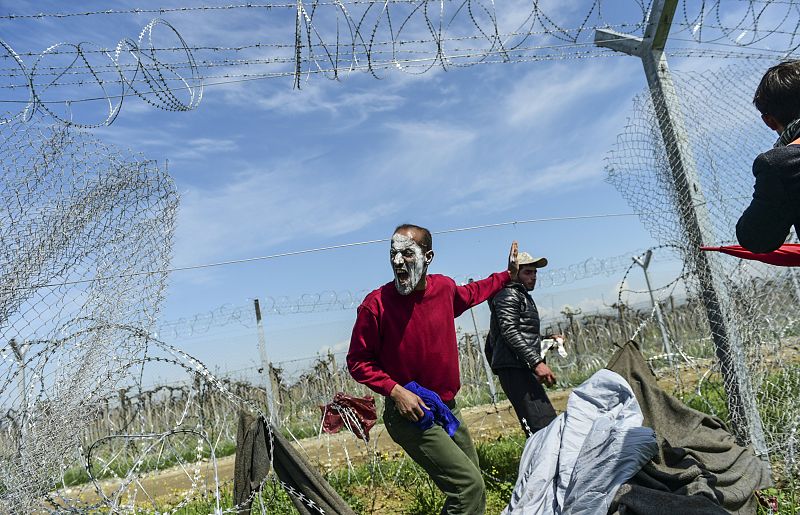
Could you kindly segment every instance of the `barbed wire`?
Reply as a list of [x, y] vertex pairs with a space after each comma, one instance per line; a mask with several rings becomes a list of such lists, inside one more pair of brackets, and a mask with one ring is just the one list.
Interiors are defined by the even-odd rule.
[[[285, 8], [296, 9], [296, 3], [247, 3], [243, 4], [232, 4], [215, 6], [211, 5], [176, 7], [172, 7], [117, 9], [110, 9], [76, 12], [41, 12], [33, 14], [14, 14], [0, 15], [0, 19], [7, 19], [11, 20], [26, 19], [60, 18], [81, 17], [103, 15], [146, 14], [157, 14], [162, 15], [170, 13], [180, 13], [202, 11], [211, 11], [249, 9], [272, 9]], [[370, 5], [374, 4], [379, 5], [386, 4], [387, 0], [353, 0], [345, 3], [354, 5], [365, 4]], [[417, 3], [419, 0], [388, 0], [388, 3], [406, 3], [410, 4]], [[332, 1], [330, 2], [315, 2], [320, 6], [340, 6], [338, 2]]]
[[[0, 15], [8, 24], [15, 21], [151, 14], [174, 17], [171, 22], [156, 18], [146, 25], [136, 40], [124, 38], [113, 49], [90, 43], [59, 43], [40, 51], [16, 52], [10, 42], [0, 40], [0, 61], [14, 65], [0, 70], [0, 103], [22, 106], [15, 115], [25, 119], [35, 110], [43, 111], [60, 121], [82, 127], [94, 127], [113, 123], [126, 97], [137, 97], [156, 108], [173, 111], [192, 110], [201, 102], [204, 87], [292, 76], [295, 88], [314, 75], [337, 80], [352, 72], [365, 72], [379, 79], [391, 69], [417, 75], [438, 67], [446, 70], [478, 65], [605, 57], [619, 54], [594, 44], [595, 28], [610, 29], [634, 35], [644, 34], [650, 2], [630, 0], [623, 4], [594, 0], [583, 6], [568, 8], [570, 25], [555, 20], [565, 19], [563, 9], [539, 0], [500, 7], [486, 0], [468, 0], [458, 3], [412, 0], [356, 1], [258, 3], [98, 10], [75, 12], [45, 12]], [[731, 45], [738, 53], [749, 52], [752, 59], [762, 59], [773, 52], [789, 56], [800, 44], [794, 33], [800, 24], [799, 3], [763, 0], [684, 0], [674, 30], [676, 36], [701, 48], [679, 49], [685, 56], [729, 56], [710, 46]], [[269, 13], [277, 26], [273, 41], [244, 42], [231, 44], [186, 42], [176, 27], [206, 13], [236, 12], [254, 10]], [[755, 47], [769, 38], [771, 50]], [[736, 19], [727, 23], [722, 11]], [[24, 60], [34, 58], [31, 66]]]
[[[632, 260], [632, 256], [641, 255], [645, 250], [639, 249], [614, 256], [602, 258], [591, 258], [565, 268], [557, 268], [552, 270], [544, 269], [537, 274], [537, 288], [553, 288], [574, 282], [599, 276], [611, 276], [629, 267]], [[676, 260], [677, 256], [673, 254], [657, 257], [658, 261]]]
[[[273, 297], [269, 296], [259, 297], [259, 305], [263, 314], [276, 316], [352, 310], [358, 308], [370, 289], [335, 291], [331, 290], [315, 293], [307, 293], [292, 297], [287, 296]], [[226, 304], [209, 311], [159, 323], [154, 330], [157, 337], [183, 339], [210, 332], [214, 329], [235, 325], [252, 329], [256, 325], [253, 305], [234, 305]], [[634, 250], [620, 255], [599, 258], [593, 257], [566, 267], [540, 270], [537, 279], [537, 289], [552, 288], [600, 276], [608, 277], [627, 268], [631, 261], [632, 256], [641, 254], [643, 250]], [[463, 274], [452, 277], [457, 283], [464, 284], [471, 278], [480, 276], [476, 274]], [[677, 259], [674, 254], [656, 256], [657, 261], [667, 261]]]
[[[687, 278], [688, 274], [685, 261], [683, 264], [681, 271], [669, 282], [661, 286], [656, 287], [651, 290], [636, 290], [628, 288], [627, 284], [628, 277], [633, 269], [638, 265], [634, 260], [629, 258], [625, 271], [619, 284], [617, 299], [618, 305], [624, 305], [623, 294], [643, 294], [651, 291], [656, 293], [668, 290], [673, 290], [676, 285]], [[650, 262], [657, 260], [662, 251], [667, 251], [670, 257], [677, 258], [683, 249], [675, 245], [669, 244], [652, 247], [635, 255], [641, 258], [647, 251], [656, 252]]]
[[[29, 69], [20, 56], [5, 42], [0, 39], [0, 55], [16, 64], [16, 70], [3, 74], [3, 89], [23, 89], [27, 93], [26, 98], [2, 99], [8, 103], [24, 103], [24, 108], [10, 117], [0, 118], [0, 124], [15, 118], [27, 120], [37, 111], [45, 112], [60, 122], [78, 127], [88, 128], [111, 124], [119, 113], [124, 97], [134, 95], [156, 108], [172, 111], [185, 111], [193, 109], [201, 102], [203, 90], [198, 68], [186, 43], [176, 29], [167, 21], [156, 19], [147, 24], [141, 31], [136, 41], [129, 38], [121, 40], [113, 51], [98, 49], [91, 53], [86, 50], [95, 46], [90, 43], [60, 43], [50, 46], [38, 55]], [[106, 105], [106, 111], [102, 120], [91, 122], [82, 120], [78, 108], [85, 95], [63, 97], [65, 84], [76, 88], [80, 91], [91, 85], [99, 94], [89, 99]], [[182, 56], [181, 73], [172, 68], [167, 56], [157, 50], [153, 42], [155, 30], [161, 38], [165, 32], [179, 44], [172, 50]], [[66, 84], [58, 80], [66, 74], [83, 74], [87, 79]], [[68, 59], [56, 65], [46, 65], [50, 60], [57, 59], [66, 54]], [[46, 70], [43, 81], [37, 82], [41, 66]], [[98, 56], [103, 62], [94, 64], [94, 56]], [[177, 88], [171, 85], [175, 80], [182, 86]]]
[[[0, 130], [0, 160], [5, 174], [0, 189], [0, 372], [0, 458], [0, 509], [7, 511], [137, 511], [136, 492], [144, 488], [147, 462], [160, 469], [179, 463], [191, 485], [171, 510], [175, 513], [209, 488], [220, 512], [216, 451], [220, 441], [230, 442], [237, 415], [242, 409], [265, 419], [262, 396], [257, 399], [216, 378], [207, 367], [184, 352], [151, 336], [163, 294], [177, 197], [169, 176], [151, 161], [123, 154], [65, 126], [42, 127], [35, 118], [43, 111], [68, 124], [79, 125], [70, 112], [50, 108], [56, 83], [31, 81], [32, 93], [25, 112], [7, 118]], [[766, 130], [760, 140], [757, 116], [733, 105], [747, 106], [759, 69], [744, 66], [712, 73], [679, 77], [689, 136], [707, 197], [711, 222], [720, 242], [732, 239], [732, 224], [750, 194], [749, 162], [759, 149], [769, 147]], [[771, 452], [793, 472], [789, 455], [797, 441], [796, 380], [777, 379], [771, 355], [778, 355], [797, 305], [784, 277], [772, 269], [721, 257], [726, 288], [724, 301], [748, 346], [745, 359], [754, 376], [754, 389], [771, 392], [761, 403], [786, 407], [766, 428]], [[691, 247], [679, 221], [680, 204], [668, 182], [667, 152], [655, 129], [655, 118], [662, 105], [639, 96], [636, 113], [608, 162], [612, 180], [636, 209], [656, 238], [678, 247], [691, 273], [684, 276], [697, 294], [697, 249]], [[569, 326], [571, 334], [584, 335], [585, 353], [568, 364], [580, 373], [602, 366], [603, 353], [590, 351], [586, 342], [598, 335], [643, 334], [650, 318], [627, 320], [620, 314], [620, 324], [583, 323]], [[318, 367], [279, 391], [311, 404], [344, 380], [331, 368]], [[154, 58], [144, 82], [122, 81], [136, 96], [152, 96], [169, 108], [176, 89], [170, 89], [163, 60]], [[185, 394], [142, 391], [144, 371], [168, 366], [191, 379]], [[271, 309], [291, 311], [297, 306], [344, 306], [344, 296], [333, 299], [320, 296], [286, 304], [277, 301]], [[66, 475], [77, 468], [88, 472], [94, 497], [70, 490]], [[622, 255], [604, 265], [588, 262], [569, 271], [572, 278], [621, 265]], [[276, 484], [317, 512], [314, 502], [272, 476], [259, 485]], [[450, 64], [440, 50], [418, 62], [420, 72], [433, 63]], [[499, 46], [485, 51], [504, 59], [515, 54]], [[112, 406], [117, 389], [138, 390], [140, 395], [117, 395], [120, 404]], [[83, 60], [97, 54], [64, 44]], [[309, 11], [300, 9], [301, 26], [311, 26]], [[465, 384], [485, 379], [473, 370]], [[678, 326], [697, 317], [675, 317]], [[129, 401], [138, 403], [130, 409], [107, 410], [122, 407]], [[293, 64], [318, 62], [304, 57]], [[50, 78], [55, 67], [42, 65]], [[762, 15], [754, 19], [764, 33]], [[140, 89], [142, 84], [153, 84], [151, 92]], [[731, 29], [724, 37], [740, 37]], [[499, 226], [493, 224], [451, 231]], [[140, 70], [126, 64], [120, 70]], [[162, 510], [152, 498], [152, 510]], [[373, 62], [364, 67], [374, 73]], [[564, 36], [556, 30], [549, 37]]]
[[[745, 2], [739, 0], [739, 10], [729, 8], [733, 3], [723, 0], [692, 2], [684, 0], [681, 8], [682, 20], [678, 22], [674, 35], [686, 34], [698, 43], [716, 43], [723, 41], [742, 47], [751, 46], [775, 35], [787, 36], [779, 43], [786, 53], [790, 53], [797, 49], [799, 42], [797, 32], [800, 27], [800, 12], [797, 7], [800, 3], [793, 1], [749, 0]], [[740, 9], [744, 3], [746, 8]]]
[[[248, 383], [218, 378], [202, 363], [183, 351], [153, 338], [135, 327], [117, 326], [118, 331], [145, 342], [148, 351], [138, 359], [120, 362], [116, 381], [103, 389], [106, 396], [96, 397], [97, 409], [85, 417], [80, 437], [64, 449], [59, 473], [55, 478], [56, 490], [47, 492], [45, 496], [53, 509], [37, 508], [57, 513], [67, 509], [73, 512], [88, 512], [100, 510], [135, 513], [147, 508], [164, 513], [178, 513], [192, 501], [204, 500], [213, 504], [216, 513], [240, 513], [243, 505], [221, 506], [223, 482], [218, 471], [218, 448], [235, 440], [240, 414], [244, 412], [267, 421], [269, 416], [260, 406], [265, 404], [264, 392]], [[265, 425], [271, 472], [253, 490], [246, 502], [265, 502], [261, 494], [272, 484], [316, 513], [324, 513], [312, 500], [276, 476], [272, 464], [275, 442], [274, 427]], [[154, 471], [162, 471], [168, 468], [174, 469], [187, 485], [168, 506], [167, 512], [157, 497], [158, 483], [149, 478]], [[187, 378], [176, 386], [160, 385], [148, 390], [142, 387], [139, 367], [168, 367]], [[68, 475], [84, 469], [91, 482], [76, 486], [69, 484]], [[123, 386], [115, 392], [112, 386]]]

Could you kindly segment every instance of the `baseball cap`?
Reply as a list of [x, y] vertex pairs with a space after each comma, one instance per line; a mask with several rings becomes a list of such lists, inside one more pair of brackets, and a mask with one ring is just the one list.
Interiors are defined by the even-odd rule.
[[530, 254], [524, 251], [518, 253], [518, 265], [533, 265], [537, 268], [541, 268], [547, 266], [548, 260], [544, 257], [534, 257]]

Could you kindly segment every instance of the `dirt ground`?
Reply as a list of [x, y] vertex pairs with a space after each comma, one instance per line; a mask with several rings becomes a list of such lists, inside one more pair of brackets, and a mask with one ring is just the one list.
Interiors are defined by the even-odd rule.
[[[347, 466], [348, 461], [352, 464], [364, 463], [376, 452], [393, 456], [402, 456], [402, 450], [391, 439], [382, 424], [378, 424], [370, 432], [370, 443], [365, 443], [346, 430], [334, 435], [323, 434], [320, 438], [313, 437], [293, 442], [293, 446], [320, 470], [329, 471]], [[193, 480], [204, 489], [213, 489], [214, 475], [213, 463], [206, 461], [188, 466], [177, 466], [166, 470], [145, 474], [135, 484], [128, 487], [129, 496], [136, 498], [134, 502], [147, 504], [151, 499], [167, 501], [183, 497], [191, 489]], [[462, 413], [475, 441], [481, 442], [516, 433], [521, 434], [519, 424], [508, 401], [503, 401], [495, 405], [486, 405], [462, 409]], [[232, 481], [235, 456], [227, 456], [217, 460], [216, 474], [220, 484]], [[63, 495], [91, 502], [97, 500], [97, 494], [91, 483], [63, 490]], [[570, 390], [548, 392], [550, 398], [559, 413], [565, 409]], [[104, 480], [99, 482], [102, 490], [109, 495], [120, 487], [120, 480]]]

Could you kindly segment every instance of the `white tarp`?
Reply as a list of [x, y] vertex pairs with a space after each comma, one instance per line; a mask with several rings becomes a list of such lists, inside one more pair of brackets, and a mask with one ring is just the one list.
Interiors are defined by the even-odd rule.
[[518, 479], [509, 504], [502, 514], [541, 515], [571, 515], [606, 514], [617, 489], [643, 467], [658, 451], [654, 430], [642, 426], [643, 419], [639, 405], [628, 383], [619, 374], [603, 368], [574, 390], [569, 398], [566, 411], [528, 440], [521, 459]]

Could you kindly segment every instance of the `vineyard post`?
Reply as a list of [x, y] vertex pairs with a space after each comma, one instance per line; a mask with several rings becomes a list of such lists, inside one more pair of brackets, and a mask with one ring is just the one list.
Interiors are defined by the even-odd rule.
[[[470, 312], [475, 333], [476, 350], [482, 359], [486, 375], [488, 387], [489, 387], [492, 404], [496, 404], [497, 400], [497, 397], [493, 374], [491, 370], [491, 367], [485, 354], [481, 349], [480, 342], [479, 332], [473, 308], [470, 308]], [[470, 278], [467, 282], [472, 283], [474, 279]]]
[[24, 343], [20, 346], [13, 337], [9, 342], [18, 364], [19, 368], [19, 384], [21, 396], [21, 404], [20, 437], [20, 452], [27, 432], [28, 404], [28, 398], [26, 376], [25, 374], [26, 366], [24, 359], [26, 353], [29, 347], [29, 343]]
[[663, 351], [666, 353], [670, 367], [674, 367], [672, 351], [670, 341], [661, 310], [660, 303], [656, 301], [651, 284], [648, 270], [652, 255], [652, 250], [648, 249], [642, 258], [638, 256], [633, 256], [632, 260], [642, 268], [645, 279], [646, 285], [653, 309], [654, 309], [662, 338], [663, 346]]

